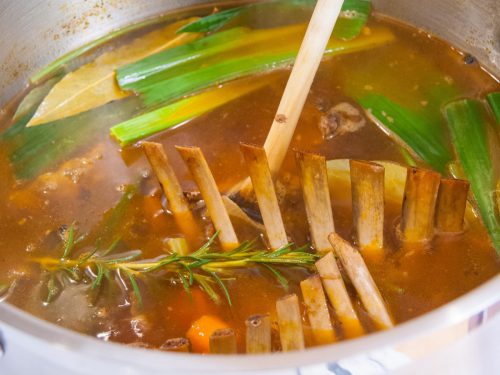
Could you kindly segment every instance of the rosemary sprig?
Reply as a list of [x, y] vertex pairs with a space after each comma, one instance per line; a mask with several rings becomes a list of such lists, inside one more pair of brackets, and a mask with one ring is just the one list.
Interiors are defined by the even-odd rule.
[[[263, 250], [256, 249], [254, 241], [245, 242], [232, 251], [226, 252], [218, 252], [212, 246], [218, 234], [218, 232], [196, 251], [187, 255], [181, 255], [174, 253], [158, 257], [154, 259], [141, 259], [142, 253], [139, 249], [116, 254], [112, 253], [118, 243], [114, 243], [106, 250], [101, 252], [95, 250], [71, 257], [77, 251], [67, 251], [66, 245], [62, 258], [47, 257], [33, 258], [34, 262], [39, 263], [42, 268], [52, 273], [71, 270], [75, 273], [83, 275], [83, 280], [90, 283], [92, 289], [100, 288], [105, 275], [107, 280], [113, 280], [109, 275], [113, 272], [118, 272], [127, 276], [138, 303], [142, 305], [142, 299], [137, 279], [147, 276], [152, 277], [169, 277], [180, 282], [188, 294], [193, 285], [197, 284], [216, 302], [220, 302], [220, 295], [215, 291], [214, 286], [218, 287], [231, 306], [230, 294], [221, 276], [232, 270], [255, 266], [259, 266], [271, 272], [284, 287], [288, 286], [287, 279], [274, 267], [278, 266], [310, 268], [319, 257], [307, 251], [307, 247], [294, 248], [293, 244], [289, 244], [275, 251]], [[71, 233], [69, 240], [74, 236], [74, 228]]]

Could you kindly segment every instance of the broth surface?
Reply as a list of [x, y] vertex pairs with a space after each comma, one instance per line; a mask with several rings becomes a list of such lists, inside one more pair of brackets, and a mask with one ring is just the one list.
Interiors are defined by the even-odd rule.
[[[140, 147], [121, 148], [108, 134], [109, 124], [103, 124], [93, 137], [93, 142], [78, 149], [61, 165], [30, 181], [17, 181], [11, 170], [7, 147], [0, 146], [0, 280], [13, 282], [6, 301], [46, 320], [101, 339], [129, 343], [142, 343], [149, 347], [159, 348], [168, 338], [183, 337], [195, 319], [207, 314], [217, 315], [236, 331], [240, 351], [244, 351], [245, 319], [254, 314], [269, 312], [275, 320], [275, 301], [290, 292], [300, 293], [299, 282], [309, 275], [308, 270], [279, 268], [290, 282], [288, 291], [267, 271], [257, 267], [237, 270], [225, 281], [232, 300], [231, 308], [224, 299], [218, 305], [194, 285], [191, 299], [178, 281], [163, 278], [138, 279], [144, 303], [140, 309], [126, 286], [106, 281], [100, 291], [92, 291], [90, 285], [61, 280], [59, 295], [50, 303], [44, 302], [47, 291], [47, 276], [32, 259], [45, 256], [60, 257], [61, 245], [60, 230], [76, 223], [80, 234], [89, 233], [84, 243], [91, 247], [98, 237], [94, 229], [100, 225], [105, 214], [116, 205], [128, 185], [138, 184], [138, 189], [113, 235], [120, 238], [119, 250], [141, 249], [145, 259], [165, 254], [165, 239], [183, 235], [170, 212], [161, 212], [162, 199], [158, 184]], [[399, 100], [403, 106], [427, 105], [429, 90], [438, 85], [453, 85], [459, 89], [458, 97], [480, 97], [486, 93], [500, 89], [500, 84], [476, 63], [465, 65], [463, 55], [446, 43], [423, 32], [373, 15], [369, 21], [367, 28], [388, 27], [395, 35], [397, 40], [384, 46], [360, 52], [327, 58], [321, 65], [294, 136], [291, 148], [321, 153], [328, 159], [345, 158], [392, 161], [405, 164], [406, 160], [399, 145], [370, 121], [359, 131], [324, 139], [318, 125], [324, 112], [337, 103], [348, 102], [359, 108], [352, 98], [362, 93], [377, 92]], [[464, 233], [456, 236], [436, 236], [427, 249], [402, 249], [395, 230], [401, 214], [401, 206], [387, 203], [385, 221], [386, 257], [382, 260], [366, 258], [366, 262], [396, 322], [400, 323], [436, 308], [471, 290], [500, 272], [500, 262], [482, 226], [468, 226]], [[246, 79], [267, 81], [263, 88], [178, 127], [150, 137], [164, 146], [185, 191], [195, 191], [196, 187], [188, 170], [173, 146], [180, 144], [201, 146], [221, 191], [225, 191], [248, 175], [239, 150], [239, 142], [263, 144], [289, 75], [288, 68]], [[294, 157], [291, 151], [282, 168], [278, 184], [286, 190], [281, 206], [287, 232], [297, 246], [310, 243], [305, 211], [299, 188]], [[331, 194], [336, 231], [346, 239], [353, 239], [350, 191], [333, 190]], [[235, 221], [236, 231], [242, 241], [260, 237], [257, 231]], [[208, 229], [193, 241], [200, 247], [211, 234], [209, 220], [198, 210], [197, 221]], [[369, 331], [374, 329], [352, 287], [348, 285], [357, 311]], [[11, 125], [11, 112], [7, 111], [2, 121], [4, 129]], [[313, 345], [307, 320], [304, 314], [307, 344]], [[102, 110], [114, 111], [112, 102]], [[278, 337], [274, 337], [275, 350], [279, 348]], [[135, 106], [134, 98], [129, 98], [130, 106]]]

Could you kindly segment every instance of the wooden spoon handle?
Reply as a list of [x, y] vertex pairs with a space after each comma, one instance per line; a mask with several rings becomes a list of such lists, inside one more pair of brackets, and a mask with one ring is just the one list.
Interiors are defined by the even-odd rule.
[[318, 0], [287, 84], [271, 128], [264, 145], [268, 157], [270, 169], [273, 176], [278, 172], [285, 157], [309, 91], [335, 24], [340, 12], [343, 0]]

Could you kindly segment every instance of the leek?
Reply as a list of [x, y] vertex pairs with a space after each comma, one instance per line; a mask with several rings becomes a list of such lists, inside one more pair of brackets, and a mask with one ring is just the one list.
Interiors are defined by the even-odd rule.
[[[231, 59], [179, 75], [142, 88], [141, 95], [146, 106], [152, 106], [173, 101], [207, 88], [216, 84], [220, 84], [238, 78], [292, 64], [298, 52], [298, 44], [280, 48], [274, 53], [266, 51]], [[385, 44], [393, 40], [394, 36], [388, 29], [382, 28], [372, 29], [372, 34], [362, 36], [350, 41], [344, 41], [333, 39], [329, 42], [325, 52], [326, 55], [337, 55], [351, 53]]]
[[[187, 73], [159, 83], [146, 89], [142, 97], [146, 105], [155, 105], [169, 101], [174, 103], [116, 125], [111, 130], [111, 134], [124, 146], [163, 130], [180, 124], [209, 111], [234, 99], [248, 92], [242, 89], [234, 91], [234, 95], [223, 96], [226, 91], [219, 89], [200, 94], [191, 98], [181, 99], [186, 95], [202, 90], [210, 86], [251, 74], [269, 71], [292, 63], [298, 50], [294, 49], [280, 54], [258, 54], [230, 60], [192, 72]], [[394, 35], [386, 28], [375, 28], [370, 35], [364, 35], [350, 41], [332, 40], [327, 47], [326, 54], [331, 55], [354, 52], [382, 45], [394, 40]]]
[[8, 137], [4, 134], [5, 145], [9, 153], [9, 157], [16, 179], [31, 179], [42, 173], [54, 169], [70, 155], [80, 148], [90, 144], [92, 140], [96, 140], [99, 135], [103, 135], [108, 126], [120, 122], [134, 114], [140, 105], [135, 98], [130, 98], [123, 101], [114, 102], [93, 111], [89, 111], [70, 118], [53, 122], [41, 127], [24, 127], [30, 118], [29, 114], [9, 130]]
[[371, 0], [344, 0], [340, 15], [335, 25], [333, 36], [340, 39], [349, 40], [358, 36], [365, 25], [371, 12]]
[[480, 101], [468, 99], [463, 99], [451, 103], [445, 106], [444, 110], [456, 151], [464, 172], [471, 185], [472, 190], [484, 223], [488, 230], [498, 254], [500, 255], [500, 219], [494, 196], [494, 191], [496, 182], [495, 169], [493, 164], [492, 155], [496, 155], [499, 149], [498, 140], [494, 137], [487, 137], [491, 129], [487, 115]]
[[487, 101], [496, 119], [497, 125], [499, 125], [500, 127], [500, 92], [494, 92], [487, 95]]
[[228, 44], [233, 46], [235, 40], [245, 40], [248, 33], [248, 29], [242, 28], [234, 28], [173, 48], [160, 52], [134, 63], [129, 64], [116, 70], [116, 79], [121, 89], [128, 90], [140, 91], [141, 88], [165, 78], [161, 73], [165, 71], [186, 63], [196, 61], [203, 57], [207, 57], [228, 49]]
[[447, 140], [439, 125], [432, 119], [422, 114], [414, 112], [381, 95], [374, 94], [370, 94], [363, 97], [359, 100], [360, 105], [372, 115], [384, 128], [388, 129], [396, 135], [412, 150], [424, 161], [442, 173], [446, 170], [446, 166], [452, 158], [450, 151], [446, 148]]
[[[146, 87], [179, 74], [213, 63], [210, 59], [216, 57], [220, 62], [221, 54], [229, 53], [242, 55], [252, 54], [258, 51], [267, 51], [271, 49], [298, 48], [306, 29], [306, 24], [296, 24], [289, 26], [267, 29], [255, 30], [239, 27], [213, 34], [204, 38], [170, 50], [158, 53], [144, 59], [117, 69], [117, 80], [121, 89], [139, 92]], [[340, 28], [334, 32], [334, 36], [347, 40], [358, 36], [368, 17], [371, 7], [370, 0], [348, 0], [343, 4]], [[264, 10], [266, 6], [274, 4], [281, 8], [286, 4], [296, 8], [305, 2], [278, 1], [273, 3], [255, 4], [244, 7], [231, 9], [205, 17], [182, 28], [177, 32], [194, 31], [200, 32], [213, 31], [205, 28], [218, 20], [227, 20], [226, 15], [233, 17], [248, 9]], [[310, 1], [304, 1], [308, 3], [315, 3]], [[178, 68], [183, 68], [180, 73]]]
[[193, 32], [200, 33], [205, 33], [217, 31], [225, 25], [234, 18], [244, 11], [246, 7], [238, 7], [218, 12], [202, 18], [199, 20], [184, 26], [179, 29], [177, 33]]
[[149, 107], [165, 102], [169, 102], [205, 89], [213, 85], [214, 83], [221, 84], [237, 78], [250, 75], [284, 66], [291, 63], [295, 53], [291, 52], [277, 55], [252, 55], [247, 57], [230, 60], [195, 71], [190, 72], [156, 84], [146, 88], [142, 93], [142, 97], [146, 106]]
[[220, 106], [259, 88], [265, 85], [268, 81], [259, 80], [250, 83], [244, 82], [239, 82], [214, 90], [209, 91], [202, 94], [178, 101], [170, 105], [128, 120], [112, 127], [110, 131], [111, 135], [117, 139], [122, 146], [129, 144], [158, 132], [190, 120]]
[[[246, 13], [250, 13], [255, 12], [257, 16], [260, 12], [264, 12], [279, 15], [280, 12], [286, 11], [289, 6], [294, 13], [301, 7], [305, 7], [309, 12], [312, 12], [315, 2], [314, 0], [278, 0], [274, 1], [259, 3], [230, 9], [211, 14], [179, 29], [177, 33], [190, 32], [205, 33], [214, 32], [221, 29], [234, 19]], [[368, 19], [371, 9], [371, 0], [344, 0], [340, 14], [333, 33], [334, 37], [341, 39], [348, 40], [358, 36]]]
[[[309, 14], [312, 12], [315, 2], [314, 0], [277, 0], [273, 1], [263, 2], [230, 9], [211, 14], [180, 28], [177, 33], [191, 32], [204, 33], [214, 32], [221, 29], [234, 19], [244, 14], [253, 14], [259, 18], [259, 13], [264, 12], [268, 14], [278, 15], [286, 10], [290, 10], [295, 14], [299, 8], [305, 6]], [[277, 26], [280, 22], [273, 17], [273, 25]], [[290, 14], [286, 13], [286, 18], [290, 18]], [[353, 2], [361, 1], [365, 0], [353, 0]]]

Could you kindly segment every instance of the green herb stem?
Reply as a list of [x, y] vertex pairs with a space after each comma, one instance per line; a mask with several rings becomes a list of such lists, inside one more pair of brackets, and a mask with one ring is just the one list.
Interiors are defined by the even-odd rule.
[[[91, 282], [91, 288], [94, 289], [100, 286], [104, 275], [110, 272], [122, 272], [129, 276], [135, 294], [139, 289], [135, 277], [147, 276], [174, 277], [181, 279], [190, 286], [197, 281], [209, 295], [215, 293], [207, 283], [214, 282], [220, 287], [230, 303], [229, 293], [217, 273], [254, 266], [265, 265], [268, 270], [270, 266], [303, 267], [308, 268], [313, 266], [318, 257], [317, 255], [306, 251], [305, 247], [296, 249], [290, 244], [276, 251], [260, 250], [254, 250], [252, 243], [243, 243], [235, 250], [223, 253], [214, 251], [211, 246], [216, 235], [209, 242], [209, 246], [204, 246], [194, 253], [183, 256], [175, 253], [150, 260], [140, 259], [141, 252], [137, 250], [119, 254], [104, 256], [98, 252], [84, 253], [78, 257], [69, 259], [64, 256], [60, 258], [44, 257], [31, 259], [53, 274], [58, 271], [76, 268], [83, 272], [86, 268], [94, 269], [96, 276]], [[273, 267], [273, 274], [282, 276]], [[281, 284], [284, 280], [279, 280]]]

